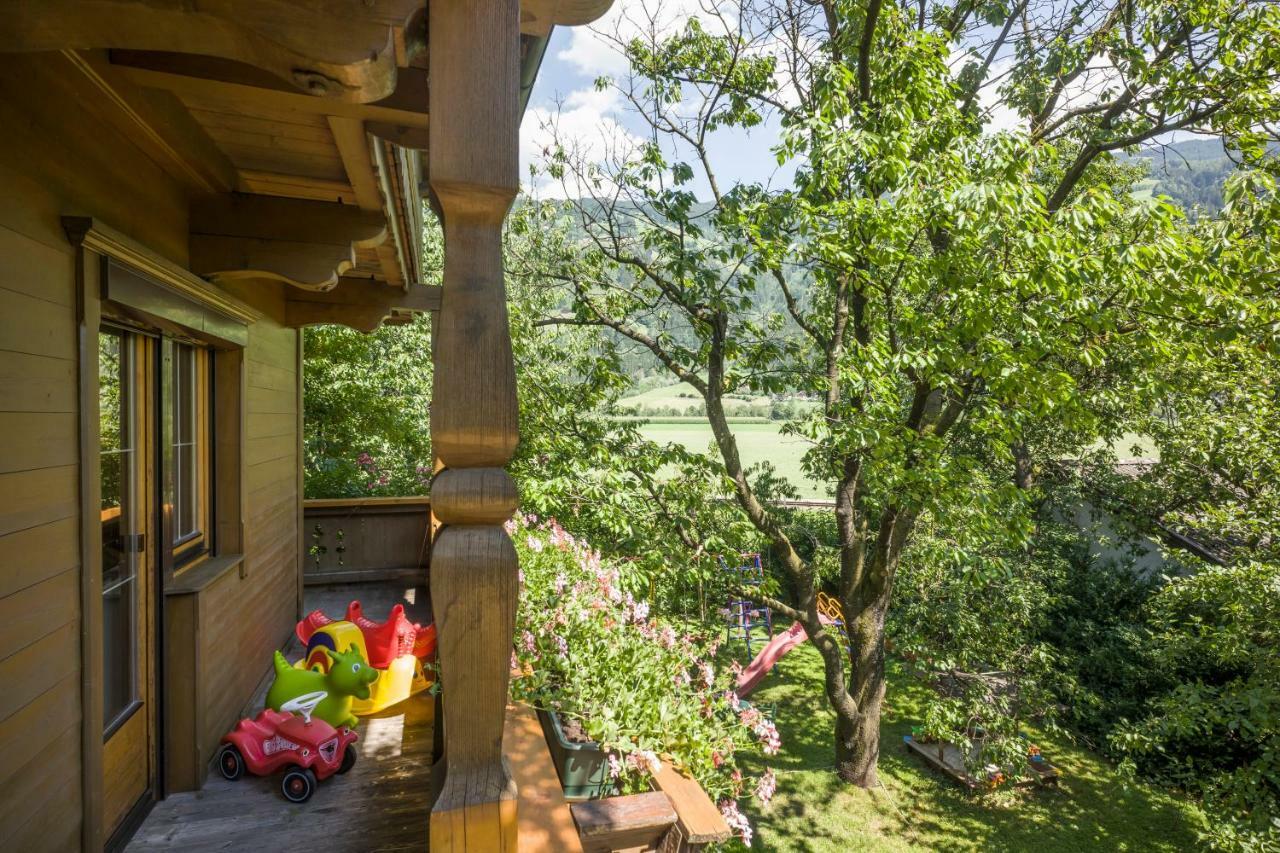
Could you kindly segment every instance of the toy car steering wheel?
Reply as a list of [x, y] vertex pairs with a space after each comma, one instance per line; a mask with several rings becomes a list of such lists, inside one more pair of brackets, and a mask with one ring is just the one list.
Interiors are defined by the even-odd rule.
[[281, 705], [281, 711], [302, 714], [305, 724], [310, 724], [312, 715], [317, 707], [328, 695], [326, 691], [317, 691], [306, 693], [289, 700]]

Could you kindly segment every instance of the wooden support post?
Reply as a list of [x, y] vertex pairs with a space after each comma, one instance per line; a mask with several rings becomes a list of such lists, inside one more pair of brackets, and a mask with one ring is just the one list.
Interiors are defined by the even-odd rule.
[[515, 783], [501, 753], [517, 590], [517, 557], [503, 526], [518, 502], [513, 481], [504, 469], [518, 443], [515, 377], [505, 298], [501, 249], [501, 227], [518, 187], [519, 0], [434, 0], [429, 4], [430, 108], [429, 182], [444, 226], [445, 265], [441, 305], [433, 348], [435, 374], [431, 423], [433, 450], [444, 467], [433, 480], [432, 508], [443, 525], [432, 553], [432, 601], [438, 627], [443, 703], [445, 779], [430, 820], [430, 845], [433, 853], [464, 850], [515, 851], [517, 836]]

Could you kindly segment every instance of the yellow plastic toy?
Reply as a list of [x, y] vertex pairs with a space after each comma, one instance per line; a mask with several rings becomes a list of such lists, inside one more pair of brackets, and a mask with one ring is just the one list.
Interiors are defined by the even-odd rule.
[[[369, 699], [354, 699], [351, 712], [360, 717], [376, 713], [400, 702], [428, 688], [432, 682], [426, 677], [419, 659], [412, 654], [404, 654], [392, 660], [390, 666], [384, 670], [378, 670], [378, 679], [370, 685]], [[330, 662], [326, 649], [344, 649], [354, 645], [363, 655], [367, 655], [364, 636], [360, 629], [349, 621], [342, 620], [332, 622], [317, 629], [310, 638], [305, 656], [294, 664], [295, 668], [327, 672]]]

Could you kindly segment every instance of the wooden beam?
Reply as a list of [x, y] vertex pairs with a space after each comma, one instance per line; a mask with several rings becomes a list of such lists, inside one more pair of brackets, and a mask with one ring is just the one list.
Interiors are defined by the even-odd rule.
[[301, 289], [326, 290], [336, 286], [341, 275], [356, 266], [355, 248], [374, 248], [386, 240], [387, 228], [381, 213], [342, 204], [253, 195], [227, 194], [200, 201], [191, 207], [190, 263], [192, 270], [215, 281], [254, 279], [279, 280]]
[[433, 853], [474, 850], [514, 853], [518, 837], [516, 784], [503, 755], [503, 721], [508, 691], [510, 650], [517, 596], [517, 554], [501, 522], [515, 510], [515, 490], [505, 470], [518, 442], [515, 378], [503, 276], [501, 229], [518, 187], [518, 137], [520, 74], [520, 9], [516, 0], [433, 0], [429, 5], [429, 68], [431, 84], [430, 182], [442, 217], [445, 255], [443, 298], [433, 337], [434, 381], [431, 432], [433, 451], [445, 467], [436, 477], [450, 481], [443, 498], [433, 497], [432, 510], [443, 524], [432, 549], [432, 597], [437, 622], [442, 683], [448, 685], [443, 704], [445, 776], [430, 819], [430, 847]]
[[369, 210], [345, 204], [231, 193], [199, 201], [191, 206], [190, 228], [193, 235], [235, 237], [353, 246], [371, 248], [381, 244], [387, 237], [386, 223], [380, 210]]
[[350, 246], [192, 234], [189, 259], [192, 270], [214, 282], [266, 280], [277, 281], [305, 290], [329, 290], [336, 286], [340, 277], [355, 266], [354, 250]]
[[[384, 202], [375, 171], [365, 123], [359, 119], [335, 116], [329, 116], [327, 120], [350, 182], [355, 192], [356, 200], [362, 209], [383, 212]], [[384, 243], [376, 249], [383, 276], [388, 282], [400, 283], [413, 273], [408, 270], [401, 272], [394, 245]], [[390, 205], [395, 204], [395, 199], [386, 199], [385, 204]]]
[[381, 0], [377, 3], [312, 2], [303, 9], [290, 0], [225, 0], [199, 4], [145, 0], [44, 0], [7, 4], [0, 50], [27, 52], [79, 49], [123, 48], [147, 51], [171, 51], [233, 60], [264, 69], [304, 92], [352, 102], [370, 102], [394, 92], [397, 83], [396, 34], [420, 9], [423, 0]]
[[524, 0], [521, 4], [521, 31], [526, 34], [537, 35], [548, 35], [552, 26], [574, 26], [590, 23], [604, 14], [612, 4], [613, 0]]
[[425, 151], [429, 146], [429, 129], [390, 122], [371, 121], [366, 124], [366, 128], [371, 135], [404, 148]]
[[197, 191], [207, 193], [224, 193], [236, 188], [238, 176], [233, 164], [171, 93], [138, 88], [120, 79], [103, 55], [63, 51], [64, 58], [93, 86], [100, 98], [117, 107], [113, 114], [115, 123], [167, 172]]
[[677, 816], [676, 827], [678, 839], [684, 844], [679, 849], [699, 849], [708, 844], [725, 842], [731, 837], [731, 831], [718, 808], [698, 782], [686, 773], [676, 769], [664, 761], [658, 774], [654, 775], [652, 783], [654, 790], [664, 793], [670, 800]]
[[370, 279], [343, 278], [336, 289], [324, 292], [300, 292], [290, 295], [286, 302], [285, 325], [294, 328], [322, 324], [342, 325], [364, 332], [372, 332], [392, 318], [395, 312], [421, 313], [439, 310], [441, 288], [437, 286], [413, 285], [407, 291]]
[[354, 118], [329, 115], [327, 122], [340, 155], [357, 203], [362, 210], [382, 212], [382, 200], [379, 192], [363, 121]]
[[327, 98], [316, 98], [282, 84], [270, 75], [255, 74], [252, 69], [204, 57], [113, 51], [111, 55], [112, 64], [139, 85], [171, 91], [180, 96], [193, 96], [204, 100], [226, 102], [234, 110], [249, 105], [271, 111], [293, 111], [315, 115], [339, 116], [419, 127], [428, 127], [426, 71], [416, 68], [399, 69], [396, 88], [384, 97], [368, 103], [357, 103]]
[[253, 170], [241, 170], [237, 189], [244, 192], [311, 200], [332, 201], [355, 205], [359, 203], [352, 187], [347, 184], [302, 176], [287, 175]]

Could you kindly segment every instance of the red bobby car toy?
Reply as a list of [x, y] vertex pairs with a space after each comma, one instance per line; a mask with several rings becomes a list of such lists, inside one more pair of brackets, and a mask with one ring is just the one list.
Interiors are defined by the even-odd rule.
[[357, 751], [350, 746], [358, 740], [358, 733], [345, 727], [337, 729], [318, 717], [312, 719], [266, 708], [254, 720], [244, 719], [225, 737], [217, 759], [222, 775], [229, 780], [238, 780], [247, 769], [255, 775], [267, 776], [282, 768], [288, 768], [281, 780], [281, 792], [286, 799], [295, 803], [305, 803], [314, 792], [318, 780], [349, 771], [356, 763]]

